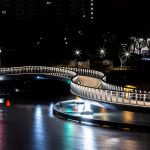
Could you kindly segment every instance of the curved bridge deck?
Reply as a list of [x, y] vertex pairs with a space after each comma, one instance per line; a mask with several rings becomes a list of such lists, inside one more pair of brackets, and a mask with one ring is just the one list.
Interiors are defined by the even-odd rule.
[[101, 85], [102, 84], [100, 80], [96, 78], [92, 77], [90, 77], [78, 75], [77, 77], [78, 83], [86, 87], [99, 88]]
[[[51, 75], [63, 78], [67, 78], [71, 79], [70, 88], [71, 92], [76, 95], [83, 98], [98, 101], [102, 101], [102, 102], [119, 104], [124, 105], [138, 106], [143, 107], [150, 107], [150, 92], [133, 89], [127, 89], [124, 87], [122, 87], [115, 85], [108, 84], [105, 80], [105, 77], [103, 73], [98, 71], [88, 69], [61, 67], [55, 67], [35, 66], [21, 66], [23, 67], [18, 67], [0, 68], [0, 74], [11, 74], [9, 75], [16, 74], [32, 74], [30, 73], [38, 74], [42, 74]], [[3, 80], [2, 76], [1, 78], [0, 76], [0, 80]]]

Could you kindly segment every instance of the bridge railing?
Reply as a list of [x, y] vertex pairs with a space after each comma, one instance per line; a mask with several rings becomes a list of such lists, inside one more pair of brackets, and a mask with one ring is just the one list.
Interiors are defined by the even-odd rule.
[[77, 73], [79, 75], [87, 76], [92, 77], [99, 78], [97, 79], [102, 79], [104, 76], [104, 80], [105, 80], [104, 73], [103, 73], [99, 71], [88, 69], [84, 68], [80, 68], [66, 67], [59, 67], [67, 70], [70, 70]]
[[[131, 89], [126, 90], [126, 88], [109, 84], [105, 82], [105, 79], [103, 80], [101, 79], [106, 78], [105, 77], [103, 73], [98, 71], [86, 69], [77, 68], [59, 67], [54, 67], [36, 66], [24, 66], [20, 67], [14, 67], [4, 68], [0, 68], [0, 74], [43, 74], [57, 76], [63, 77], [72, 78], [72, 81], [70, 85], [70, 89], [73, 94], [89, 99], [93, 100], [110, 102], [113, 103], [128, 104], [144, 106], [150, 106], [150, 92], [143, 91], [139, 90]], [[79, 75], [84, 75], [94, 77], [100, 79], [102, 83], [102, 85], [100, 88], [96, 88], [88, 87], [82, 85], [74, 80], [76, 75], [75, 71], [77, 71]]]
[[[106, 82], [106, 78], [105, 74], [99, 71], [87, 69], [81, 68], [65, 67], [60, 67], [67, 70], [72, 70], [73, 72], [77, 72], [78, 75], [80, 75], [92, 77], [96, 78], [100, 80], [102, 84], [101, 88], [104, 89], [115, 91], [114, 90], [120, 91], [124, 91], [126, 88], [121, 86], [110, 84]], [[128, 91], [133, 92], [134, 90], [135, 89], [129, 88], [128, 87]], [[140, 92], [140, 91], [141, 90], [137, 91]]]
[[146, 91], [142, 93], [134, 92], [124, 91], [120, 91], [104, 89], [88, 87], [78, 84], [74, 82], [71, 82], [70, 89], [72, 93], [78, 96], [88, 99], [92, 100], [101, 101], [112, 103], [121, 104], [131, 105], [146, 106], [150, 106], [150, 93], [147, 93]]
[[66, 70], [62, 68], [57, 67], [53, 67], [37, 66], [23, 66], [21, 67], [14, 67], [4, 68], [0, 68], [0, 74], [44, 74], [58, 76], [71, 78], [77, 75], [76, 74], [76, 73], [70, 70]]

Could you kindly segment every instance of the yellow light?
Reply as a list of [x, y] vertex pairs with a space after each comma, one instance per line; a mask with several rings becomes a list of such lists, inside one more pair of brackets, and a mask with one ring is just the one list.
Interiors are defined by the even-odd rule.
[[76, 95], [76, 100], [81, 100], [81, 98], [77, 96]]
[[126, 85], [125, 88], [130, 88], [135, 89], [136, 87], [137, 86], [130, 85]]

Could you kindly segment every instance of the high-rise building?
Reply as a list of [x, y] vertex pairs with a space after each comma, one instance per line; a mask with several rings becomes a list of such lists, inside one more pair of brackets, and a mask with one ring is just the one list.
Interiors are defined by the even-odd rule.
[[87, 22], [91, 22], [91, 24], [94, 20], [94, 0], [1, 0], [0, 3], [0, 18], [6, 20], [44, 20], [50, 21], [48, 22], [55, 21], [58, 23], [69, 23], [86, 21]]
[[92, 23], [94, 20], [94, 0], [55, 0], [55, 8], [56, 22], [63, 23], [82, 23], [83, 21], [86, 22]]

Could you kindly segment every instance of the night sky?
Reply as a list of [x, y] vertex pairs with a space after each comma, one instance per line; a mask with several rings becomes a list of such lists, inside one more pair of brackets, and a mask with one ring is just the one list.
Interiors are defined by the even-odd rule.
[[[0, 20], [0, 43], [1, 47], [5, 48], [3, 55], [9, 55], [8, 58], [3, 60], [4, 63], [21, 61], [25, 63], [30, 62], [33, 64], [33, 62], [40, 62], [41, 59], [45, 63], [50, 63], [49, 61], [53, 58], [53, 54], [58, 55], [57, 49], [60, 54], [59, 56], [63, 55], [64, 48], [61, 44], [64, 42], [62, 40], [65, 35], [66, 27], [67, 26], [64, 21], [62, 26], [61, 24], [57, 24], [55, 21], [48, 17], [45, 23], [40, 20], [31, 22], [25, 21], [9, 21], [3, 22], [3, 20]], [[122, 34], [139, 33], [141, 32], [148, 33], [150, 32], [150, 25], [149, 6], [146, 2], [142, 1], [139, 2], [135, 0], [95, 0], [95, 20], [94, 25], [92, 30], [87, 28], [88, 27], [83, 25], [83, 31], [86, 27], [86, 31], [90, 31], [90, 32], [94, 31], [95, 33], [99, 32], [108, 31], [118, 32]], [[74, 24], [69, 25], [72, 31], [74, 27], [75, 28]], [[36, 44], [39, 40], [41, 44]], [[75, 31], [71, 34], [74, 35]], [[12, 53], [15, 51], [17, 53]], [[40, 36], [42, 39], [40, 40]]]

